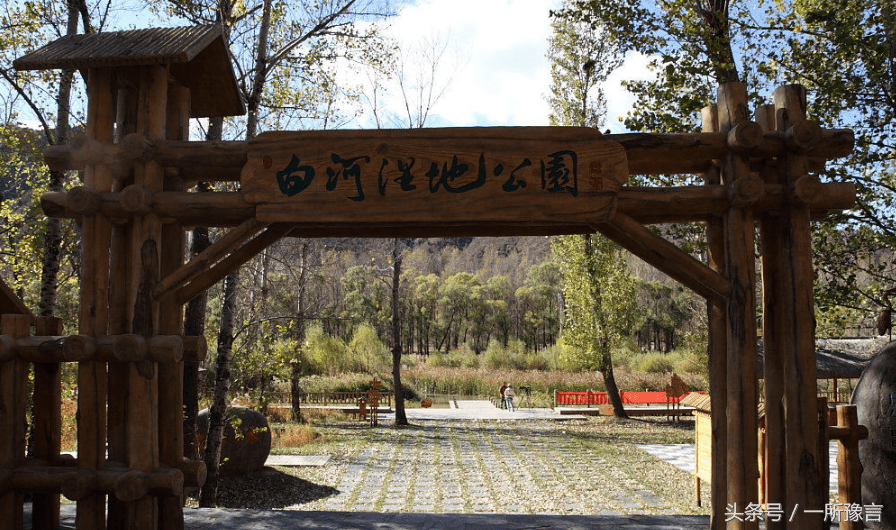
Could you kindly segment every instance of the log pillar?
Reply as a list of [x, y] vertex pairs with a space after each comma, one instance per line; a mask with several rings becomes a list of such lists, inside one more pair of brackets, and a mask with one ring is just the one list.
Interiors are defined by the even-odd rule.
[[[12, 470], [25, 461], [26, 429], [26, 406], [28, 375], [28, 363], [14, 355], [10, 360], [0, 362], [0, 425], [3, 441], [0, 445], [0, 472]], [[24, 498], [22, 492], [11, 490], [0, 493], [0, 529], [17, 529], [23, 527], [23, 508]], [[4, 314], [0, 323], [3, 334], [15, 338], [29, 336], [32, 318], [30, 315]]]
[[[152, 286], [160, 279], [161, 220], [150, 212], [132, 219], [129, 234], [129, 264], [126, 282], [127, 290], [127, 305], [125, 309], [131, 322], [131, 332], [149, 338], [159, 333], [159, 304], [151, 295]], [[126, 426], [128, 468], [148, 475], [160, 466], [158, 413], [159, 409], [159, 363], [146, 360], [128, 364], [128, 392]], [[136, 133], [151, 142], [165, 140], [167, 126], [168, 67], [161, 65], [152, 65], [138, 69], [129, 80], [136, 85]], [[159, 528], [158, 500], [154, 497], [144, 496], [134, 501], [128, 512], [128, 526], [146, 530]], [[151, 192], [163, 190], [164, 169], [152, 159], [145, 162], [136, 161], [134, 167], [134, 185]]]
[[[59, 461], [61, 447], [61, 412], [62, 392], [60, 362], [36, 362], [34, 366], [33, 421], [34, 444], [33, 453], [35, 458], [49, 462]], [[56, 529], [60, 523], [60, 499], [58, 494], [35, 493], [33, 498], [32, 507], [32, 521], [34, 529]], [[53, 317], [36, 317], [35, 322], [35, 334], [39, 336], [48, 336], [63, 335], [62, 319]]]
[[[79, 323], [79, 333], [94, 337], [102, 337], [108, 334], [109, 267], [111, 224], [101, 213], [82, 217], [82, 266]], [[96, 473], [104, 468], [106, 459], [106, 422], [107, 370], [106, 363], [97, 361], [85, 361], [78, 364], [78, 467], [86, 472]], [[110, 69], [96, 68], [88, 71], [88, 89], [89, 97], [86, 135], [91, 139], [108, 144], [112, 143], [114, 130], [114, 75]], [[78, 500], [76, 522], [77, 529], [99, 529], [105, 525], [105, 495], [98, 491]], [[85, 166], [84, 186], [92, 191], [103, 192], [112, 191], [113, 179], [108, 166], [102, 163]]]
[[[799, 515], [788, 528], [817, 529], [823, 526], [823, 509], [828, 500], [828, 477], [820, 474], [819, 438], [816, 369], [814, 302], [809, 209], [798, 193], [800, 181], [807, 177], [805, 150], [806, 136], [811, 137], [811, 126], [806, 127], [805, 115], [806, 101], [805, 89], [797, 85], [778, 87], [774, 94], [776, 128], [788, 138], [789, 151], [783, 158], [783, 184], [791, 193], [787, 206], [774, 225], [778, 233], [780, 254], [777, 258], [780, 281], [765, 287], [775, 292], [777, 320], [774, 324], [782, 358], [784, 386], [783, 393], [785, 420], [785, 465], [787, 498], [785, 512], [798, 511]], [[822, 510], [822, 513], [804, 513], [804, 510]]]
[[[182, 465], [184, 440], [183, 399], [183, 375], [184, 365], [182, 361], [159, 363], [159, 399], [158, 424], [164, 427], [159, 429], [160, 460], [164, 466], [173, 468]], [[190, 103], [190, 89], [173, 84], [169, 88], [166, 127], [168, 140], [187, 140], [189, 135]], [[161, 277], [165, 277], [182, 266], [185, 252], [184, 230], [179, 223], [169, 223], [162, 226], [160, 266]], [[160, 300], [160, 311], [159, 332], [163, 334], [183, 335], [183, 306], [171, 295]], [[183, 528], [183, 492], [177, 495], [161, 496], [160, 501], [160, 527], [165, 528]], [[164, 182], [164, 191], [184, 191], [184, 182], [179, 174], [167, 176]]]
[[[782, 346], [783, 337], [792, 329], [791, 312], [783, 311], [781, 295], [784, 289], [781, 265], [783, 244], [778, 226], [783, 211], [764, 211], [759, 217], [761, 256], [761, 271], [763, 286], [763, 327], [762, 331], [764, 366], [765, 433], [763, 478], [766, 502], [777, 503], [783, 507], [787, 507], [786, 466], [783, 390], [785, 385]], [[762, 105], [755, 110], [755, 120], [765, 132], [776, 131], [774, 105]], [[783, 178], [777, 166], [765, 166], [760, 172], [766, 185], [783, 185]], [[787, 527], [787, 520], [783, 518], [777, 522], [767, 517], [766, 524], [767, 530], [779, 530]]]
[[[757, 395], [758, 391], [754, 238], [754, 218], [749, 202], [735, 201], [743, 195], [743, 183], [752, 179], [747, 158], [738, 153], [734, 144], [723, 161], [722, 180], [727, 185], [732, 204], [724, 218], [725, 261], [730, 290], [727, 311], [727, 386], [726, 390], [728, 503], [735, 513], [742, 513], [747, 506], [758, 501]], [[729, 83], [719, 87], [718, 102], [720, 132], [729, 133], [729, 142], [737, 129], [749, 124], [746, 100], [746, 88], [744, 83]], [[758, 529], [758, 523], [745, 517], [729, 517], [728, 528]]]
[[[723, 528], [726, 520], [725, 509], [727, 501], [727, 428], [726, 402], [727, 398], [727, 357], [726, 304], [707, 299], [708, 333], [708, 345], [711, 410], [711, 515], [711, 530], [719, 530]], [[718, 273], [725, 277], [724, 225], [722, 216], [710, 216], [706, 224], [707, 254], [709, 266]], [[702, 131], [709, 133], [719, 132], [718, 107], [714, 105], [702, 109]], [[708, 171], [703, 174], [704, 185], [721, 185], [720, 169], [717, 164]]]

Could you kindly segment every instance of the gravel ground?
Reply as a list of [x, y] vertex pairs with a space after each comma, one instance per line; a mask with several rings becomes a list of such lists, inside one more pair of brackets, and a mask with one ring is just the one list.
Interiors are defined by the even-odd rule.
[[386, 425], [371, 429], [354, 426], [334, 428], [322, 445], [310, 444], [301, 451], [334, 456], [328, 465], [316, 468], [267, 468], [263, 472], [237, 477], [227, 477], [219, 489], [219, 506], [233, 508], [434, 513], [484, 513], [577, 515], [612, 514], [706, 514], [708, 509], [695, 506], [692, 476], [636, 448], [634, 443], [688, 443], [693, 441], [693, 423], [637, 420], [618, 422], [591, 419], [565, 422], [480, 420], [460, 421], [426, 421], [400, 429]]

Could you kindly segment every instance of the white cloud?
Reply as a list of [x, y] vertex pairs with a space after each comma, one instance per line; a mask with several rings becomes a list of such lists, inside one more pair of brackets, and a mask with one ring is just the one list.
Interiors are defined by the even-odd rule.
[[647, 69], [652, 57], [634, 52], [627, 56], [622, 66], [613, 72], [609, 77], [605, 86], [605, 95], [607, 99], [607, 126], [613, 132], [624, 132], [624, 127], [620, 120], [632, 109], [635, 99], [620, 83], [624, 80], [643, 80], [653, 78], [655, 74]]
[[456, 50], [461, 66], [455, 73], [448, 90], [434, 109], [441, 124], [455, 126], [546, 125], [549, 110], [544, 96], [549, 85], [549, 66], [545, 54], [550, 33], [549, 10], [557, 4], [556, 0], [421, 0], [418, 4], [405, 7], [391, 23], [390, 33], [404, 43], [412, 44], [433, 36], [450, 37], [453, 44], [448, 51]]
[[[440, 75], [444, 77], [453, 76], [446, 92], [437, 103], [428, 121], [427, 126], [528, 126], [547, 125], [550, 111], [546, 98], [550, 87], [550, 63], [546, 56], [551, 29], [549, 11], [558, 8], [560, 0], [421, 0], [415, 4], [406, 6], [389, 23], [388, 34], [397, 40], [402, 49], [409, 50], [424, 40], [450, 40]], [[630, 110], [634, 100], [619, 83], [623, 79], [645, 78], [648, 74], [646, 67], [649, 57], [633, 54], [611, 78], [605, 89], [608, 100], [608, 126], [614, 133], [624, 130], [618, 118]], [[386, 97], [386, 105], [395, 115], [403, 114], [403, 101], [395, 88]]]

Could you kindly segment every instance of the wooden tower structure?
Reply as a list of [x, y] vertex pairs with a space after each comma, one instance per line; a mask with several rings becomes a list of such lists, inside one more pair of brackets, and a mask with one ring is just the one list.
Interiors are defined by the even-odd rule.
[[[203, 481], [202, 465], [182, 459], [182, 359], [202, 356], [204, 344], [182, 334], [182, 305], [281, 237], [375, 237], [545, 235], [599, 231], [707, 299], [709, 307], [713, 450], [712, 479], [713, 528], [756, 528], [758, 522], [726, 517], [726, 508], [757, 503], [756, 234], [760, 233], [766, 374], [766, 496], [785, 506], [817, 509], [827, 504], [827, 481], [820, 458], [828, 443], [816, 400], [810, 220], [853, 205], [856, 191], [850, 183], [822, 183], [815, 175], [828, 160], [848, 154], [854, 142], [851, 130], [825, 130], [805, 118], [805, 91], [797, 85], [776, 89], [773, 102], [749, 112], [744, 84], [720, 86], [717, 105], [705, 109], [703, 133], [603, 135], [587, 128], [470, 128], [399, 131], [320, 131], [263, 133], [250, 142], [187, 142], [189, 117], [243, 113], [222, 39], [212, 27], [143, 30], [63, 38], [17, 61], [19, 69], [67, 68], [85, 71], [89, 96], [88, 131], [67, 146], [50, 148], [45, 155], [51, 168], [83, 171], [83, 187], [44, 195], [42, 205], [46, 215], [81, 220], [84, 256], [79, 331], [71, 336], [4, 322], [0, 366], [3, 381], [0, 407], [4, 424], [24, 426], [25, 386], [18, 382], [29, 363], [78, 362], [79, 455], [75, 462], [60, 460], [57, 444], [26, 460], [23, 428], [0, 440], [0, 512], [15, 514], [0, 521], [0, 529], [21, 527], [22, 493], [35, 491], [51, 507], [60, 493], [77, 501], [77, 528], [176, 528], [182, 525], [183, 488]], [[648, 228], [651, 223], [704, 222], [708, 232], [709, 264], [700, 262]], [[184, 262], [184, 229], [198, 224], [232, 228], [199, 257]], [[630, 174], [701, 174], [703, 184], [677, 187], [629, 187]], [[196, 180], [240, 182], [241, 191], [202, 193], [188, 191]], [[770, 522], [768, 528], [820, 529], [822, 515], [801, 514], [792, 521]], [[36, 527], [53, 527], [50, 510]]]

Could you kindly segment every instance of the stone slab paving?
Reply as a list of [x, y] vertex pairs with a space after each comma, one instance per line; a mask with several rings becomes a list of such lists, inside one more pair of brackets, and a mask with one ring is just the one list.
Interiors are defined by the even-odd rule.
[[[254, 529], [271, 528], [352, 529], [427, 529], [552, 528], [577, 529], [628, 528], [636, 530], [709, 528], [708, 516], [677, 516], [673, 500], [665, 500], [644, 486], [638, 478], [583, 450], [576, 440], [562, 436], [548, 419], [561, 418], [549, 410], [526, 409], [512, 414], [485, 403], [459, 404], [457, 409], [408, 409], [412, 426], [405, 429], [375, 428], [370, 443], [346, 459], [327, 464], [337, 471], [333, 486], [339, 493], [307, 503], [295, 505], [280, 511], [186, 509], [185, 518], [186, 529]], [[63, 523], [74, 525], [74, 505], [63, 507]], [[455, 415], [442, 417], [441, 410], [448, 410]]]
[[[695, 444], [643, 444], [636, 446], [656, 457], [692, 474], [695, 472]], [[832, 441], [829, 447], [829, 488], [832, 493], [838, 491], [838, 468], [837, 464], [838, 442]]]
[[646, 488], [638, 479], [604, 460], [583, 452], [577, 441], [559, 435], [551, 422], [540, 421], [512, 422], [495, 420], [439, 421], [419, 421], [408, 429], [380, 429], [373, 433], [372, 440], [346, 463], [336, 486], [338, 494], [294, 508], [329, 511], [386, 511], [440, 513], [543, 514], [565, 515], [628, 514], [638, 513], [675, 514], [676, 506]]

